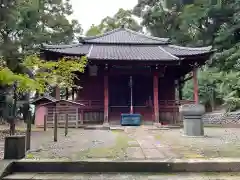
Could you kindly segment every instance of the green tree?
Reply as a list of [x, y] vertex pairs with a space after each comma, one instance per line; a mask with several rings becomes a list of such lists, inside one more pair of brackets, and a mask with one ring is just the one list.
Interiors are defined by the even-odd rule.
[[[133, 12], [143, 19], [142, 23], [153, 35], [161, 37], [169, 37], [173, 43], [188, 46], [202, 46], [213, 45], [216, 52], [211, 60], [208, 64], [209, 67], [199, 72], [199, 78], [200, 100], [204, 103], [209, 103], [213, 98], [218, 101], [222, 101], [232, 110], [240, 107], [239, 80], [239, 61], [240, 53], [239, 49], [240, 32], [239, 28], [240, 24], [239, 17], [240, 5], [239, 0], [231, 0], [227, 1], [223, 0], [205, 0], [183, 1], [165, 1], [167, 4], [163, 4], [161, 0], [139, 0]], [[185, 97], [192, 99], [192, 84], [190, 80], [184, 87]]]
[[85, 67], [87, 63], [87, 59], [86, 57], [78, 58], [64, 58], [60, 59], [57, 61], [49, 61], [41, 60], [38, 56], [34, 55], [33, 55], [25, 57], [24, 66], [25, 66], [33, 71], [34, 71], [34, 79], [35, 81], [38, 85], [39, 90], [42, 92], [46, 91], [47, 86], [52, 86], [52, 87], [56, 86], [64, 88], [72, 87], [76, 86], [74, 82], [75, 79], [76, 81], [77, 75], [73, 72], [79, 72], [83, 73], [85, 69]]
[[87, 36], [91, 35], [91, 36], [100, 34], [119, 28], [124, 25], [126, 28], [136, 31], [142, 31], [142, 28], [134, 17], [134, 16], [131, 10], [129, 10], [119, 9], [117, 13], [112, 17], [108, 16], [103, 19], [100, 24], [96, 26], [94, 25], [92, 25], [86, 34]]
[[99, 26], [97, 26], [93, 24], [90, 28], [86, 33], [86, 36], [93, 36], [101, 34], [102, 32]]
[[33, 0], [29, 1], [21, 0], [12, 0], [4, 1], [6, 0], [0, 2], [0, 54], [7, 63], [8, 67], [15, 72], [20, 70], [21, 59], [27, 54], [35, 53], [38, 49], [40, 44], [45, 43], [55, 43], [53, 44], [70, 43], [76, 39], [76, 35], [81, 33], [82, 30], [79, 24], [76, 20], [69, 21], [66, 17], [72, 14], [72, 8], [69, 0]]
[[41, 60], [37, 55], [27, 56], [24, 60], [23, 65], [34, 72], [34, 79], [25, 74], [18, 74], [14, 73], [6, 66], [4, 61], [1, 61], [0, 72], [0, 86], [10, 86], [14, 87], [14, 91], [12, 95], [8, 96], [8, 100], [6, 102], [6, 110], [7, 114], [5, 114], [5, 118], [10, 124], [10, 130], [11, 134], [14, 134], [15, 130], [16, 107], [17, 98], [15, 97], [17, 93], [33, 91], [45, 92], [49, 86], [57, 86], [66, 88], [75, 86], [74, 81], [76, 77], [75, 72], [84, 72], [87, 61], [86, 57], [82, 57], [81, 59], [68, 59], [64, 58], [57, 61], [47, 61]]
[[72, 8], [69, 0], [28, 0], [30, 1], [22, 0], [4, 0], [0, 2], [0, 56], [2, 61], [6, 62], [4, 66], [1, 67], [0, 72], [0, 83], [3, 94], [9, 94], [13, 97], [15, 91], [13, 85], [17, 84], [17, 90], [20, 97], [30, 97], [28, 96], [20, 96], [23, 91], [29, 92], [33, 89], [43, 89], [42, 84], [31, 76], [31, 71], [22, 64], [26, 55], [35, 54], [39, 49], [40, 44], [45, 43], [53, 44], [70, 43], [78, 38], [76, 37], [83, 31], [77, 20], [68, 21], [67, 17], [72, 14]]

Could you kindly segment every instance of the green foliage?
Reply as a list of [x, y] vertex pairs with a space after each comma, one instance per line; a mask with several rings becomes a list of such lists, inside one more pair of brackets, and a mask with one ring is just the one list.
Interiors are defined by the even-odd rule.
[[0, 86], [2, 87], [5, 85], [11, 86], [16, 83], [18, 87], [18, 90], [19, 92], [23, 92], [33, 90], [38, 90], [38, 82], [37, 82], [33, 79], [32, 79], [26, 74], [17, 74], [12, 72], [6, 65], [2, 59], [0, 67]]
[[47, 86], [57, 86], [66, 88], [75, 86], [74, 80], [77, 78], [76, 74], [73, 72], [79, 72], [83, 73], [85, 69], [85, 67], [87, 63], [87, 59], [86, 57], [78, 58], [63, 58], [57, 61], [47, 61], [41, 60], [38, 56], [34, 55], [31, 55], [26, 57], [24, 63], [25, 66], [34, 71], [35, 71], [34, 78], [37, 83], [38, 83], [40, 91], [42, 92], [46, 90]]
[[[211, 101], [220, 101], [221, 99], [221, 94], [218, 88], [221, 83], [221, 79], [222, 77], [220, 73], [217, 71], [219, 70], [214, 68], [210, 69], [205, 67], [204, 69], [198, 72], [198, 78], [199, 94], [200, 102], [204, 104], [211, 104]], [[183, 94], [184, 98], [189, 99], [193, 99], [193, 81], [188, 81], [185, 85], [183, 90]]]
[[107, 16], [107, 17], [103, 19], [99, 25], [92, 25], [88, 31], [87, 30], [86, 36], [92, 36], [100, 34], [113, 30], [122, 26], [123, 25], [127, 28], [136, 31], [141, 31], [142, 29], [142, 28], [134, 18], [131, 10], [118, 9], [120, 10], [112, 17]]
[[[72, 15], [72, 7], [69, 0], [4, 0], [0, 2], [0, 55], [2, 63], [0, 70], [0, 83], [2, 91], [8, 91], [12, 95], [12, 85], [16, 83], [17, 85], [18, 97], [24, 92], [29, 92], [32, 90], [42, 91], [44, 88], [41, 81], [39, 83], [38, 79], [32, 79], [31, 71], [25, 67], [22, 63], [27, 55], [32, 55], [39, 51], [39, 46], [43, 43], [55, 44], [70, 43], [75, 40], [77, 40], [78, 35], [82, 33], [82, 29], [77, 20], [68, 21], [68, 16]], [[21, 99], [24, 100], [28, 100], [29, 96], [21, 96], [27, 99]]]
[[40, 44], [45, 43], [69, 43], [76, 39], [76, 35], [82, 32], [82, 30], [79, 24], [76, 20], [69, 21], [66, 17], [72, 14], [72, 8], [69, 0], [32, 0], [28, 1], [22, 0], [5, 0], [0, 2], [0, 54], [7, 63], [7, 67], [15, 72], [20, 73], [21, 69], [20, 64], [25, 55], [34, 54], [38, 49]]
[[[142, 23], [153, 35], [161, 37], [169, 37], [173, 43], [188, 46], [203, 46], [212, 45], [216, 51], [212, 59], [208, 64], [208, 67], [199, 72], [199, 92], [201, 103], [210, 103], [210, 101], [223, 101], [228, 106], [229, 110], [240, 108], [240, 97], [239, 90], [240, 86], [239, 82], [240, 58], [240, 0], [218, 0], [214, 1], [210, 0], [201, 0], [187, 1], [173, 0], [169, 1], [153, 0], [139, 0], [133, 12], [135, 14], [143, 19]], [[184, 97], [192, 100], [193, 92], [193, 86], [191, 81], [185, 83], [184, 92]]]
[[93, 24], [90, 28], [86, 33], [86, 36], [94, 36], [102, 33], [102, 31], [99, 26], [97, 26]]

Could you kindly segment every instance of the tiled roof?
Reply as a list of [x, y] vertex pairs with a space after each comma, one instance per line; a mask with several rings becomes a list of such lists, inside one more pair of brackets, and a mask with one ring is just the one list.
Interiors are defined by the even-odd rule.
[[96, 36], [88, 37], [83, 38], [82, 41], [84, 43], [95, 43], [114, 44], [157, 44], [167, 44], [169, 40], [168, 38], [159, 38], [151, 36], [143, 35], [145, 34], [140, 33], [124, 28], [119, 28], [112, 31], [105, 33], [101, 35]]
[[177, 60], [181, 57], [184, 57], [204, 54], [211, 53], [211, 47], [195, 48], [183, 47], [169, 44], [169, 43], [167, 38], [158, 38], [144, 35], [125, 28], [120, 28], [115, 30], [108, 32], [102, 35], [91, 37], [87, 37], [83, 38], [79, 44], [65, 45], [48, 45], [44, 44], [41, 49], [43, 50], [65, 54], [72, 55], [87, 55], [89, 60], [152, 60], [166, 61], [173, 60]]
[[45, 96], [42, 96], [30, 102], [32, 104], [36, 104], [38, 101], [43, 100], [44, 100], [44, 99], [49, 101], [52, 102], [56, 102], [57, 100], [57, 99], [53, 97], [48, 95], [43, 95]]
[[88, 55], [89, 60], [90, 59], [101, 60], [178, 60], [178, 57], [172, 55], [159, 46], [143, 46], [137, 45], [139, 46], [133, 45], [103, 45], [98, 44], [96, 45], [92, 45], [91, 49]]
[[49, 45], [43, 44], [42, 47], [43, 49], [48, 51], [61, 53], [65, 54], [78, 55], [86, 55], [89, 51], [89, 49], [90, 45], [77, 44], [67, 45]]
[[58, 100], [51, 102], [49, 102], [41, 105], [43, 106], [51, 104], [55, 104], [61, 102], [67, 102], [75, 105], [86, 106], [84, 104], [73, 101], [61, 99], [62, 100]]
[[185, 47], [173, 45], [165, 45], [167, 46], [162, 46], [165, 50], [172, 54], [176, 56], [185, 56], [200, 55], [205, 53], [209, 53], [211, 51], [212, 47], [210, 46], [206, 47], [194, 48]]

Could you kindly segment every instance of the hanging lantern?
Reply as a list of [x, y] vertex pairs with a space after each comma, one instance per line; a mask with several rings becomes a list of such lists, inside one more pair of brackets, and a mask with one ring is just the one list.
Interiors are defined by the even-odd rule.
[[98, 68], [97, 65], [89, 65], [89, 75], [92, 76], [97, 76], [98, 72]]

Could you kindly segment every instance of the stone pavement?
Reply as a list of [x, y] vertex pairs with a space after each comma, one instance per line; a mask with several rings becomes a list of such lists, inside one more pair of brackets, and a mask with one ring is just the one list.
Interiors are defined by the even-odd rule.
[[165, 131], [148, 131], [148, 133], [156, 139], [156, 143], [163, 145], [167, 147], [180, 158], [236, 158], [240, 157], [240, 128], [233, 129], [235, 128], [204, 128], [205, 133], [205, 137], [198, 137], [196, 138], [183, 136], [182, 130], [177, 129], [173, 129]]
[[125, 131], [128, 135], [130, 138], [135, 139], [136, 143], [135, 147], [128, 147], [127, 149], [128, 159], [150, 159], [148, 160], [157, 159], [165, 159], [178, 158], [178, 155], [172, 152], [170, 148], [165, 145], [161, 143], [157, 143], [155, 137], [148, 133], [148, 128], [140, 127], [129, 127], [125, 129]]
[[142, 152], [142, 155], [147, 159], [163, 159], [161, 158], [169, 159], [176, 158], [180, 159], [203, 158], [240, 158], [240, 128], [204, 128], [205, 134], [207, 136], [196, 138], [183, 136], [182, 129], [170, 129], [168, 130], [152, 129], [146, 126], [135, 128], [137, 127], [129, 127], [125, 128], [125, 132], [131, 137], [137, 141], [139, 145], [137, 149], [138, 152]]

